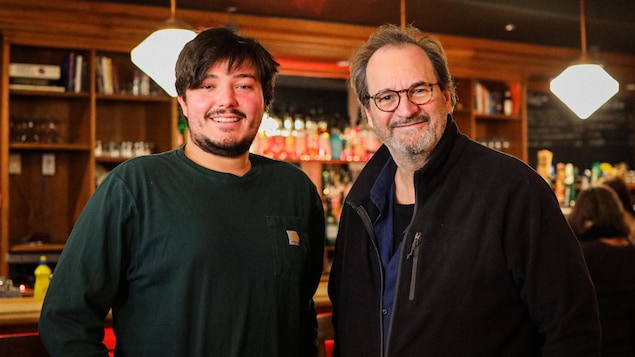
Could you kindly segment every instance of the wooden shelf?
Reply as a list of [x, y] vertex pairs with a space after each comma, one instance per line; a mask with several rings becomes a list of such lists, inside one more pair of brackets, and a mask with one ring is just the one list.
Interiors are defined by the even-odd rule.
[[170, 102], [171, 97], [164, 95], [143, 95], [121, 94], [96, 94], [97, 100], [116, 101], [129, 101], [136, 102], [134, 101], [145, 102]]
[[26, 150], [37, 151], [35, 150], [44, 151], [80, 151], [93, 150], [92, 146], [81, 144], [72, 144], [50, 143], [30, 143], [14, 142], [9, 144], [10, 150]]
[[478, 120], [504, 121], [520, 121], [522, 120], [521, 116], [517, 115], [494, 114], [484, 114], [476, 112], [473, 112], [474, 117]]
[[10, 94], [14, 96], [46, 97], [68, 98], [75, 99], [86, 99], [90, 98], [90, 93], [86, 92], [75, 93], [69, 92], [58, 92], [41, 90], [30, 90], [14, 89], [10, 89]]
[[50, 252], [61, 252], [64, 247], [64, 244], [52, 244], [42, 243], [40, 244], [17, 244], [12, 246], [9, 251], [12, 253], [36, 253], [43, 252], [41, 253]]

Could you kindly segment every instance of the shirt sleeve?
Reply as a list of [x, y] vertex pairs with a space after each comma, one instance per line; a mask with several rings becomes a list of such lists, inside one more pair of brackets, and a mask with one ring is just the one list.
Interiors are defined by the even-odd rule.
[[121, 180], [112, 172], [97, 189], [83, 210], [65, 246], [55, 270], [43, 304], [39, 325], [39, 332], [43, 342], [51, 355], [58, 356], [108, 356], [107, 348], [102, 343], [104, 332], [104, 321], [112, 305], [122, 272], [125, 268], [125, 238], [133, 227], [130, 222], [136, 211], [134, 203], [128, 190]]

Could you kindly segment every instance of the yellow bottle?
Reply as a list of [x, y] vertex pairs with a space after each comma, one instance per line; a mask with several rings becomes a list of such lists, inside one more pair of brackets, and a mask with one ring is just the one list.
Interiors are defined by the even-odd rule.
[[41, 256], [40, 261], [38, 266], [34, 272], [35, 277], [34, 292], [34, 298], [40, 298], [44, 297], [49, 285], [51, 276], [51, 270], [47, 264], [47, 260], [45, 256]]

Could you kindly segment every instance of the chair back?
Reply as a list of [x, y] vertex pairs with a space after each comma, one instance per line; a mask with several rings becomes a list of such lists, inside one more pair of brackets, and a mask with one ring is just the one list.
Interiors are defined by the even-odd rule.
[[318, 329], [317, 339], [318, 345], [318, 357], [331, 357], [332, 353], [332, 345], [334, 337], [334, 331], [332, 323], [332, 313], [322, 313], [317, 315]]

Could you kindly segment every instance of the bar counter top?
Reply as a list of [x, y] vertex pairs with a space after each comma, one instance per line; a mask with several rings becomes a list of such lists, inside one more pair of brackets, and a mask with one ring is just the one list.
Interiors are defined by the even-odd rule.
[[[29, 332], [37, 331], [37, 326], [42, 305], [43, 298], [23, 297], [21, 298], [4, 298], [0, 299], [0, 334], [12, 333]], [[319, 285], [314, 298], [315, 303], [318, 313], [331, 311], [331, 306], [327, 291], [327, 280], [323, 279]]]

